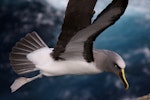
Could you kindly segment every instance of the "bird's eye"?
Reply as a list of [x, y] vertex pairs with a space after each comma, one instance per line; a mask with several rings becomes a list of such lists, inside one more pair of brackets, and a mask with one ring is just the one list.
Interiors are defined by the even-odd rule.
[[115, 63], [115, 68], [120, 69], [122, 69], [116, 64]]

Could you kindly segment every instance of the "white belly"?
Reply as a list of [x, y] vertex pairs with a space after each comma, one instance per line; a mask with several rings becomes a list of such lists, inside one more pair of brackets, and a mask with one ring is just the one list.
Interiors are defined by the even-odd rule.
[[27, 55], [27, 58], [34, 63], [36, 67], [40, 70], [43, 75], [50, 76], [56, 76], [70, 74], [74, 74], [78, 75], [83, 74], [92, 74], [101, 72], [95, 65], [95, 63], [87, 63], [86, 61], [82, 60], [71, 60], [61, 61], [57, 61], [53, 60], [53, 59], [50, 55], [50, 54], [52, 51], [52, 49], [45, 47], [47, 48], [42, 48], [31, 53]]
[[41, 71], [42, 69], [44, 74], [45, 72], [45, 76], [47, 74], [49, 76], [63, 75], [70, 74], [74, 74], [78, 75], [85, 74], [90, 74], [99, 73], [100, 71], [100, 70], [96, 68], [94, 63], [88, 63], [80, 61], [58, 61], [60, 62], [56, 62], [52, 63], [54, 62], [48, 64], [41, 69]]

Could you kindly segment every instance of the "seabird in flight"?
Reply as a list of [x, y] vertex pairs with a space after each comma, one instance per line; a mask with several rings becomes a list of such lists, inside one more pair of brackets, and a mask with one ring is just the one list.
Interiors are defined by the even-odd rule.
[[11, 91], [14, 92], [22, 86], [27, 83], [43, 76], [49, 76], [72, 75], [95, 74], [106, 72], [111, 72], [115, 74], [120, 77], [120, 78], [124, 84], [127, 90], [129, 86], [125, 76], [124, 70], [126, 65], [124, 61], [120, 55], [112, 51], [106, 50], [101, 50], [93, 49], [93, 43], [98, 35], [102, 33], [105, 29], [114, 24], [120, 17], [124, 12], [128, 4], [128, 0], [113, 0], [97, 17], [93, 22], [91, 20], [93, 16], [94, 12], [94, 8], [97, 0], [69, 0], [69, 2], [66, 10], [64, 22], [62, 26], [62, 30], [57, 43], [54, 48], [49, 48], [39, 36], [36, 32], [29, 33], [23, 38], [12, 48], [12, 52], [10, 54], [10, 63], [13, 69], [16, 73], [20, 75], [32, 72], [39, 70], [39, 74], [36, 76], [28, 78], [26, 77], [21, 77], [17, 78], [11, 86]]

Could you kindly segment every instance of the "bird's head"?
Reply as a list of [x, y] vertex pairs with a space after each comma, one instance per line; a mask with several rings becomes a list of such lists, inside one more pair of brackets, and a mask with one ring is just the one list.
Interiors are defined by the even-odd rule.
[[119, 77], [124, 84], [124, 85], [126, 89], [126, 91], [129, 87], [129, 85], [126, 79], [125, 73], [124, 70], [126, 66], [125, 62], [122, 57], [118, 54], [112, 51], [104, 50], [103, 50], [99, 52], [99, 55], [100, 59], [98, 60], [101, 60], [97, 62], [99, 62], [99, 66], [104, 66], [100, 68], [102, 69], [100, 70], [107, 72], [111, 72], [118, 76], [119, 76]]
[[126, 66], [125, 62], [120, 55], [112, 51], [107, 51], [105, 52], [108, 58], [107, 58], [109, 62], [107, 68], [106, 66], [106, 71], [109, 71], [117, 75], [118, 77], [119, 75], [119, 77], [124, 84], [125, 88], [128, 89], [129, 87], [129, 85], [126, 78], [124, 70]]

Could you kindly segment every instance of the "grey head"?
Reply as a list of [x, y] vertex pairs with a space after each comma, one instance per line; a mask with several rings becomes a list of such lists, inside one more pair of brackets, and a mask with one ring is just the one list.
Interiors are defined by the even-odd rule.
[[129, 85], [126, 79], [126, 77], [124, 71], [124, 70], [126, 66], [125, 62], [122, 57], [118, 54], [112, 51], [106, 50], [95, 50], [93, 51], [94, 57], [94, 58], [96, 65], [97, 68], [104, 72], [111, 72], [118, 76], [119, 76], [119, 77], [122, 81], [124, 84], [126, 89], [130, 88], [129, 87]]

